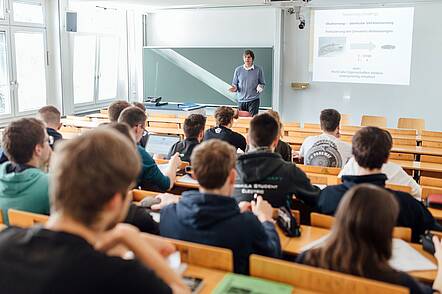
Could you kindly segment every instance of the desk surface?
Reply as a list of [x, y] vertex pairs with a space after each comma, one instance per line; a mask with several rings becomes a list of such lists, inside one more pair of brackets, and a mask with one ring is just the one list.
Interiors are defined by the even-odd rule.
[[[327, 234], [331, 231], [326, 229], [315, 227], [301, 225], [301, 237], [295, 238], [289, 238], [289, 241], [281, 241], [281, 246], [283, 251], [288, 254], [293, 255], [297, 255], [301, 253], [303, 247], [312, 242], [319, 239]], [[432, 283], [436, 277], [437, 271], [433, 270], [434, 271], [417, 271], [409, 272], [410, 275], [419, 280], [427, 282]], [[413, 248], [436, 264], [437, 263], [434, 257], [430, 254], [426, 252], [422, 249], [422, 245], [419, 244], [409, 243]], [[286, 236], [282, 235], [282, 231], [278, 231], [280, 238], [287, 238]]]
[[441, 172], [442, 174], [442, 164], [436, 163], [421, 162], [411, 161], [394, 160], [390, 160], [390, 161], [398, 164], [402, 166], [401, 167], [405, 169], [409, 169], [421, 171], [436, 172]]
[[[213, 292], [213, 291], [222, 280], [227, 273], [222, 271], [215, 270], [201, 267], [192, 265], [188, 265], [187, 269], [183, 274], [187, 276], [197, 277], [203, 279], [203, 287], [199, 293], [204, 294], [208, 294]], [[292, 293], [297, 294], [308, 294], [319, 293], [317, 292], [311, 291], [294, 287]]]
[[397, 145], [399, 146], [393, 146], [392, 151], [393, 152], [407, 153], [423, 155], [427, 155], [442, 156], [442, 149], [429, 147], [415, 146], [403, 146]]

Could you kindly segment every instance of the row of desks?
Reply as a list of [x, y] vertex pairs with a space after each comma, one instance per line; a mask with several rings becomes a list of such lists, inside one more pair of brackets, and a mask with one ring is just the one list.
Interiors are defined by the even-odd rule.
[[[302, 248], [310, 243], [319, 239], [330, 233], [330, 230], [316, 227], [301, 225], [301, 236], [299, 237], [289, 238], [282, 234], [281, 230], [277, 229], [281, 241], [281, 245], [283, 252], [287, 254], [296, 256], [302, 253]], [[417, 279], [427, 283], [431, 283], [435, 280], [437, 273], [436, 269], [431, 271], [417, 271], [409, 272], [410, 275]], [[414, 249], [437, 265], [437, 262], [434, 256], [423, 250], [421, 244], [409, 243]]]

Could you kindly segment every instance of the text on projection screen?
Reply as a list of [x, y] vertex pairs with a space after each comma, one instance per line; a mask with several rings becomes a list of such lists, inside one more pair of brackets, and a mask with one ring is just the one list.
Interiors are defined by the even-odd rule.
[[378, 84], [409, 85], [412, 48], [412, 43], [414, 8], [410, 7], [400, 8], [358, 9], [330, 10], [316, 10], [314, 16], [313, 81], [328, 82], [363, 83]]

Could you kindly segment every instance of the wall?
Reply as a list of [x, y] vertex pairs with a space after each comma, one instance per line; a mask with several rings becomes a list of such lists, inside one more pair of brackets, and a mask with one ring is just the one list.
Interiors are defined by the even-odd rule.
[[[296, 91], [290, 88], [290, 82], [311, 82], [311, 74], [309, 67], [309, 43], [310, 39], [309, 22], [310, 12], [304, 11], [307, 22], [306, 30], [298, 30], [298, 22], [294, 16], [285, 12], [281, 15], [276, 8], [268, 7], [167, 10], [150, 14], [148, 22], [148, 46], [276, 46], [275, 58], [279, 58], [280, 67], [274, 70], [274, 88], [281, 92], [274, 96], [273, 108], [279, 110], [285, 121], [294, 120], [304, 122], [317, 122], [320, 110], [327, 107], [335, 108], [344, 113], [351, 114], [351, 124], [359, 124], [362, 114], [387, 116], [389, 127], [395, 127], [399, 117], [421, 117], [426, 119], [427, 129], [442, 130], [442, 117], [436, 113], [437, 109], [442, 109], [442, 95], [438, 85], [442, 83], [442, 76], [439, 70], [442, 66], [442, 4], [434, 2], [415, 4], [411, 85], [406, 86], [324, 83], [312, 83], [308, 90]], [[355, 1], [333, 1], [335, 8], [355, 8], [341, 4]], [[372, 4], [381, 1], [365, 1], [367, 7], [380, 7]], [[330, 0], [313, 3], [321, 4], [321, 10]], [[276, 86], [280, 82], [280, 89]]]
[[285, 120], [294, 120], [306, 122], [317, 122], [320, 110], [324, 108], [335, 108], [344, 113], [351, 114], [351, 124], [360, 124], [361, 114], [387, 116], [389, 127], [396, 127], [398, 117], [414, 117], [425, 118], [427, 129], [436, 130], [442, 130], [442, 116], [438, 115], [437, 110], [442, 108], [442, 97], [440, 89], [442, 78], [440, 71], [442, 67], [442, 20], [440, 16], [442, 12], [442, 4], [432, 3], [422, 4], [416, 4], [414, 22], [413, 45], [410, 86], [373, 85], [357, 84], [325, 83], [311, 83], [310, 89], [299, 91], [290, 89], [290, 83], [294, 81], [311, 82], [311, 74], [309, 70], [309, 41], [310, 37], [308, 28], [310, 12], [303, 13], [307, 19], [307, 26], [305, 30], [298, 30], [299, 22], [292, 16], [284, 15], [283, 67], [282, 96], [282, 115]]
[[275, 82], [280, 80], [280, 59], [281, 55], [279, 38], [282, 24], [280, 10], [270, 7], [248, 7], [244, 8], [227, 8], [193, 9], [165, 10], [149, 14], [147, 25], [147, 46], [179, 47], [274, 47], [273, 92], [273, 106], [278, 108], [280, 100], [279, 88]]

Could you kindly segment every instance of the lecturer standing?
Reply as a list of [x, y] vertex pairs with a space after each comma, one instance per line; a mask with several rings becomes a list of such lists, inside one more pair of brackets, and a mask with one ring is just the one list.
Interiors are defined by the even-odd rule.
[[258, 114], [260, 102], [259, 97], [260, 94], [264, 89], [265, 82], [262, 68], [254, 64], [254, 53], [250, 50], [245, 50], [243, 55], [244, 65], [238, 66], [235, 70], [233, 78], [232, 85], [229, 89], [230, 92], [237, 92], [238, 106], [240, 110], [249, 112], [253, 116]]

